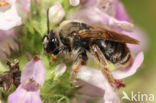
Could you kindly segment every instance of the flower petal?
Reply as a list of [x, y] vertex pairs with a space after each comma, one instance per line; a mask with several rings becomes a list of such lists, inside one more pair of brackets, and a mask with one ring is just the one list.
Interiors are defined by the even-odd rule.
[[0, 30], [0, 41], [4, 40], [5, 39], [12, 38], [12, 35], [15, 35], [19, 32], [15, 29], [12, 29], [8, 30]]
[[22, 73], [21, 79], [21, 83], [25, 83], [27, 80], [31, 79], [35, 80], [41, 87], [43, 85], [45, 78], [45, 69], [43, 63], [40, 59], [40, 57], [39, 59], [36, 55], [32, 60], [27, 63], [25, 68], [24, 69]]
[[20, 85], [16, 90], [16, 91], [9, 95], [8, 99], [8, 103], [42, 103], [41, 99], [40, 98], [40, 90], [38, 89], [39, 90], [34, 92], [33, 90], [33, 92], [29, 91], [26, 91], [23, 87], [22, 89], [22, 85]]
[[[112, 28], [116, 29], [116, 32], [117, 30], [120, 32], [120, 31], [124, 30], [124, 31], [130, 32], [133, 31], [135, 28], [134, 28], [134, 25], [131, 23], [126, 21], [121, 21], [116, 19], [116, 18], [110, 17], [109, 20], [108, 24]], [[105, 17], [105, 16], [104, 16]], [[118, 29], [119, 29], [119, 30]]]
[[11, 51], [15, 51], [18, 50], [18, 45], [14, 39], [16, 38], [17, 30], [11, 29], [6, 31], [4, 30], [0, 30], [0, 59], [3, 61], [7, 61], [7, 57], [6, 59], [7, 55], [9, 55], [11, 54]]
[[21, 25], [22, 21], [21, 23], [21, 17], [18, 15], [15, 4], [12, 4], [11, 8], [4, 12], [0, 12], [0, 30], [8, 30], [16, 26], [17, 26]]
[[79, 79], [78, 82], [78, 83], [81, 87], [78, 92], [82, 93], [89, 96], [104, 96], [104, 90], [103, 89], [93, 85], [87, 82], [82, 80], [83, 79]]
[[130, 32], [122, 31], [120, 32], [133, 38], [134, 38], [139, 41], [139, 45], [129, 44], [127, 44], [130, 49], [131, 50], [133, 55], [135, 56], [137, 54], [141, 51], [145, 51], [146, 50], [148, 46], [147, 47], [148, 43], [148, 38], [145, 32], [140, 29], [141, 28], [136, 27], [133, 31], [134, 32]]
[[117, 69], [113, 71], [112, 72], [113, 77], [116, 79], [122, 79], [130, 76], [134, 74], [139, 68], [143, 62], [144, 58], [144, 56], [143, 52], [140, 52], [135, 58], [131, 66], [127, 68], [123, 69]]
[[[99, 25], [107, 26], [112, 29], [114, 29], [112, 28], [116, 29], [128, 31], [133, 31], [134, 29], [134, 25], [126, 21], [121, 21], [114, 17], [116, 16], [113, 15], [114, 13], [113, 13], [114, 11], [111, 12], [109, 11], [110, 10], [106, 10], [104, 9], [103, 11], [102, 7], [104, 6], [102, 4], [106, 2], [105, 0], [105, 2], [101, 1], [101, 3], [96, 3], [101, 6], [102, 6], [100, 9], [98, 6], [89, 7], [85, 8], [83, 8], [72, 14], [67, 18], [72, 19], [76, 19], [89, 24], [96, 25], [94, 24]], [[111, 2], [112, 1], [108, 0], [108, 4], [111, 4]], [[108, 9], [111, 7], [107, 6]], [[107, 13], [107, 11], [108, 11], [111, 13], [109, 13]], [[111, 14], [112, 14], [111, 16], [110, 14]]]
[[116, 0], [116, 18], [121, 21], [130, 21], [131, 20], [123, 5], [120, 1], [119, 3], [119, 0]]
[[69, 0], [71, 5], [74, 6], [76, 6], [80, 4], [80, 0]]
[[[85, 66], [81, 66], [79, 71], [78, 76], [77, 78], [82, 80], [88, 83], [93, 86], [96, 86], [96, 88], [99, 88], [103, 89], [104, 93], [104, 96], [101, 101], [104, 101], [99, 103], [101, 103], [105, 102], [106, 103], [121, 103], [119, 95], [117, 90], [116, 92], [113, 88], [112, 88], [107, 80], [107, 78], [103, 75], [101, 71], [97, 69]], [[91, 95], [95, 94], [95, 91], [95, 90], [91, 93], [89, 94]], [[84, 92], [85, 94], [87, 90], [88, 92], [88, 90], [87, 88], [85, 92], [85, 90], [81, 92], [83, 93]], [[97, 89], [96, 93], [97, 92], [101, 93], [99, 92], [102, 92], [97, 90], [99, 89]], [[84, 87], [86, 86], [84, 85], [83, 85]]]
[[29, 11], [30, 10], [30, 6], [31, 2], [30, 0], [19, 0], [22, 5], [22, 7], [23, 7], [25, 11]]
[[95, 24], [97, 25], [98, 24], [102, 25], [103, 17], [104, 16], [100, 14], [96, 11], [98, 10], [94, 8], [85, 8], [87, 9], [82, 9], [68, 16], [68, 20], [69, 19], [79, 20], [88, 24], [96, 25]]
[[58, 65], [54, 68], [54, 71], [56, 76], [60, 76], [63, 75], [67, 68], [67, 66], [63, 63], [62, 63]]
[[62, 6], [59, 2], [55, 2], [55, 4], [50, 8], [49, 9], [49, 19], [52, 24], [58, 24], [60, 21], [61, 23], [61, 21], [64, 17], [65, 16], [65, 12]]
[[81, 2], [80, 6], [92, 7], [93, 6], [96, 4], [97, 0], [80, 0], [80, 4]]

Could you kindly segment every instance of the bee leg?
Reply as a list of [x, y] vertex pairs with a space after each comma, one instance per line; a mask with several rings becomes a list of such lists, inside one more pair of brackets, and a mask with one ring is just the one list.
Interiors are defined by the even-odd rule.
[[88, 59], [88, 55], [87, 57], [86, 51], [82, 51], [84, 52], [80, 55], [82, 55], [82, 60], [81, 65], [86, 65], [88, 63], [86, 62]]
[[56, 61], [57, 57], [57, 55], [51, 54], [51, 59], [50, 64], [52, 64]]
[[102, 74], [103, 72], [103, 75], [107, 77], [108, 81], [113, 89], [114, 87], [115, 89], [115, 83], [114, 85], [115, 81], [110, 70], [108, 68], [104, 67], [102, 69], [101, 67]]
[[76, 61], [74, 63], [72, 67], [72, 71], [71, 82], [70, 83], [73, 88], [73, 84], [74, 85], [76, 81], [75, 81], [77, 76], [79, 67], [81, 64], [82, 60], [78, 57]]
[[71, 78], [71, 86], [73, 86], [74, 85], [76, 81], [75, 82], [78, 72], [79, 68], [82, 63], [82, 62], [86, 62], [88, 59], [88, 55], [87, 57], [86, 52], [84, 49], [83, 51], [79, 51], [81, 52], [76, 59], [72, 67], [73, 72]]
[[61, 50], [62, 52], [62, 47], [61, 47], [57, 49], [51, 54], [51, 59], [50, 64], [51, 64], [55, 63], [53, 62], [56, 61], [57, 57], [60, 52]]
[[97, 45], [92, 45], [92, 49], [94, 56], [94, 57], [102, 72], [104, 76], [107, 76], [105, 77], [109, 80], [108, 81], [112, 87], [113, 88], [115, 88], [115, 84], [114, 86], [115, 82], [115, 81], [110, 70], [108, 69], [108, 65], [107, 61], [104, 56], [100, 50], [101, 49], [96, 46]]

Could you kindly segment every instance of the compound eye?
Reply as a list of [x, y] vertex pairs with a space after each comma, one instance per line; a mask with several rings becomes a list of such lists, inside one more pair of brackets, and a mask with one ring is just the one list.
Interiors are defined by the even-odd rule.
[[53, 37], [52, 42], [57, 42], [57, 40], [58, 39], [54, 38]]
[[55, 42], [55, 39], [52, 39], [52, 42]]

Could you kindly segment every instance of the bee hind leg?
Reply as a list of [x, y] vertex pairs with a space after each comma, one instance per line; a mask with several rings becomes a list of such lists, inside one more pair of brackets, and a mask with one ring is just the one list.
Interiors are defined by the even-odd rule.
[[115, 81], [110, 70], [109, 69], [105, 67], [101, 67], [101, 72], [102, 70], [103, 75], [107, 77], [108, 81], [113, 89], [114, 87], [115, 89]]
[[106, 59], [102, 53], [99, 47], [96, 46], [98, 45], [92, 45], [92, 49], [95, 60], [99, 66], [101, 70], [101, 71], [103, 74], [107, 79], [112, 88], [116, 88], [115, 85], [115, 81], [110, 70], [108, 68], [108, 64]]

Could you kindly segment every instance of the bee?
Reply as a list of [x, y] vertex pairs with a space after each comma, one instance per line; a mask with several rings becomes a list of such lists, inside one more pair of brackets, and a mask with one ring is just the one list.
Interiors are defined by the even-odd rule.
[[73, 72], [71, 78], [71, 85], [73, 84], [76, 79], [79, 67], [82, 63], [86, 63], [89, 55], [93, 56], [98, 65], [99, 65], [102, 72], [107, 78], [112, 87], [114, 87], [115, 83], [115, 81], [109, 69], [108, 64], [111, 63], [118, 67], [126, 67], [131, 65], [132, 63], [133, 58], [129, 49], [126, 44], [128, 43], [133, 44], [139, 44], [139, 41], [128, 36], [117, 32], [113, 31], [97, 26], [90, 25], [79, 21], [73, 20], [67, 20], [62, 22], [59, 27], [56, 28], [50, 31], [49, 30], [49, 18], [48, 9], [47, 12], [47, 29], [48, 27], [47, 34], [42, 38], [44, 49], [47, 53], [51, 53], [53, 56], [57, 56], [60, 53], [67, 53], [64, 55], [70, 56], [74, 59], [74, 63], [72, 67]]
[[6, 91], [8, 91], [13, 83], [15, 86], [15, 87], [19, 87], [18, 86], [20, 83], [21, 72], [19, 68], [19, 64], [18, 60], [14, 60], [16, 61], [13, 63], [12, 63], [8, 61], [7, 64], [8, 65], [10, 70], [5, 72], [1, 74], [0, 75], [0, 87], [4, 89]]

